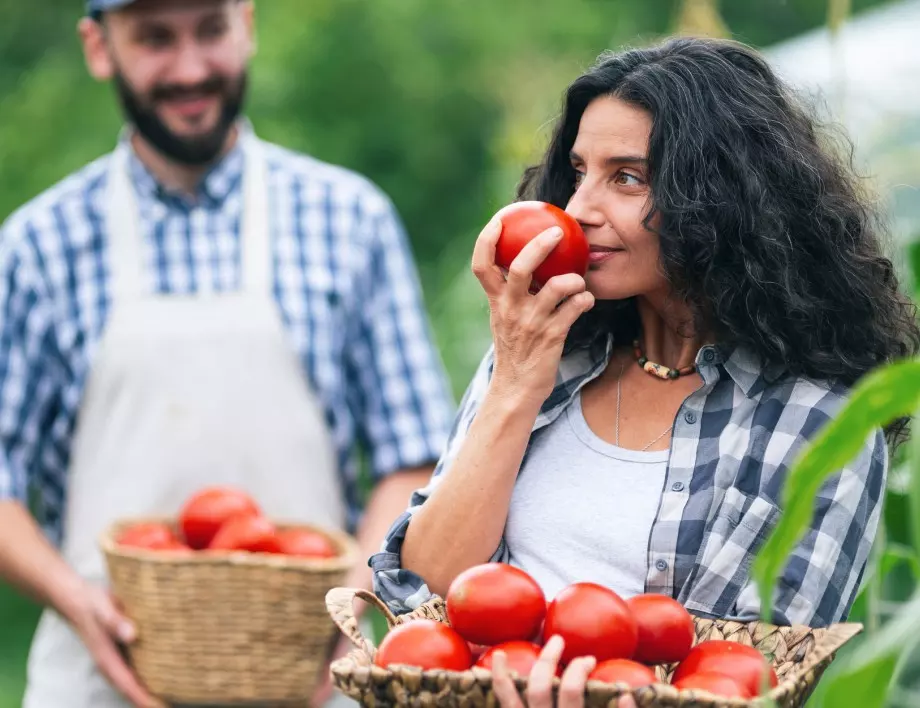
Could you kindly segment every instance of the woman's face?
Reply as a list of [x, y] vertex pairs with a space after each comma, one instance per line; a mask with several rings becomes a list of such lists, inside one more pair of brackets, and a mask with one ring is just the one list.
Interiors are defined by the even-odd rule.
[[588, 290], [599, 300], [618, 300], [636, 296], [653, 296], [668, 292], [668, 285], [659, 263], [659, 244], [657, 235], [645, 228], [642, 223], [651, 206], [648, 178], [647, 154], [652, 122], [647, 112], [615, 98], [602, 96], [589, 104], [581, 119], [577, 136], [571, 152], [571, 162], [576, 174], [576, 189], [565, 210], [580, 222], [591, 247], [589, 268], [586, 278]]

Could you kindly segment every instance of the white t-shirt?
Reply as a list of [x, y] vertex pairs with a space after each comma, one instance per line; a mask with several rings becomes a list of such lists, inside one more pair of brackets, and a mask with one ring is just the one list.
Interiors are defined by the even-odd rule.
[[666, 473], [669, 450], [642, 452], [620, 448], [601, 439], [591, 431], [584, 417], [580, 394], [570, 407], [534, 438], [515, 485], [505, 531], [511, 563], [529, 573], [541, 585], [548, 600], [570, 583], [589, 581], [611, 588], [625, 599], [644, 591], [648, 565], [649, 536], [661, 497]]

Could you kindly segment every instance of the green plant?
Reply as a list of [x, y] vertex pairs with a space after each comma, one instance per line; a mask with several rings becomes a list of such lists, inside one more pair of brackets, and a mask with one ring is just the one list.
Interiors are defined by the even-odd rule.
[[[772, 597], [777, 578], [796, 544], [808, 527], [812, 516], [815, 498], [823, 482], [849, 462], [872, 431], [901, 416], [913, 415], [915, 427], [920, 403], [920, 360], [904, 360], [880, 367], [863, 378], [854, 388], [846, 405], [803, 452], [787, 476], [782, 493], [783, 515], [754, 560], [754, 572], [761, 598], [761, 615], [768, 622], [772, 617]], [[901, 604], [883, 624], [879, 615], [881, 581], [899, 564], [906, 564], [916, 581], [920, 562], [917, 550], [920, 546], [920, 435], [914, 435], [908, 449], [911, 462], [907, 493], [910, 536], [909, 545], [898, 543], [888, 545], [884, 527], [877, 541], [856, 610], [865, 615], [867, 632], [851, 649], [842, 655], [826, 676], [812, 700], [812, 705], [824, 705], [835, 708], [873, 708], [885, 706], [899, 674], [910, 661], [910, 652], [920, 638], [920, 592], [914, 589], [908, 602]], [[901, 492], [896, 488], [889, 498]]]

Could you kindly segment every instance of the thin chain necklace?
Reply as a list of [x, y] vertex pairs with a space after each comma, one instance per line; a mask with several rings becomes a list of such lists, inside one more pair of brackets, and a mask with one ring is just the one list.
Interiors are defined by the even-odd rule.
[[[621, 387], [622, 376], [625, 370], [625, 364], [621, 364], [621, 371], [617, 381], [617, 399], [616, 408], [615, 431], [615, 445], [619, 448], [619, 433], [620, 411]], [[654, 439], [642, 448], [639, 450], [643, 452], [653, 445], [666, 434], [671, 431], [671, 426], [666, 429]]]

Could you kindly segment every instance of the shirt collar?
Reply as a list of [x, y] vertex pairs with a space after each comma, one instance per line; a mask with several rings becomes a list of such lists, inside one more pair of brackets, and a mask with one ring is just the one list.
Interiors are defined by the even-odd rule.
[[705, 367], [715, 367], [725, 372], [748, 399], [759, 395], [770, 385], [779, 379], [786, 372], [786, 366], [782, 364], [765, 362], [762, 357], [745, 345], [723, 345], [704, 346], [697, 355], [696, 364], [701, 373]]
[[[238, 121], [239, 135], [231, 150], [204, 173], [197, 189], [197, 202], [217, 206], [221, 204], [241, 185], [244, 165], [244, 142], [255, 136], [249, 119], [242, 118]], [[189, 202], [188, 197], [175, 191], [165, 188], [139, 158], [131, 145], [130, 140], [133, 129], [127, 126], [121, 130], [118, 141], [120, 145], [126, 145], [129, 150], [129, 167], [131, 179], [140, 197], [169, 201]]]
[[[785, 373], [787, 367], [783, 364], [767, 363], [753, 350], [743, 345], [716, 344], [703, 346], [697, 354], [695, 362], [698, 370], [706, 383], [715, 382], [727, 374], [746, 397], [751, 398], [759, 395]], [[599, 340], [589, 348], [573, 351], [565, 356], [560, 366], [560, 378], [565, 381], [580, 379], [585, 383], [600, 374], [608, 363], [613, 350], [612, 336], [608, 336], [606, 342]]]

